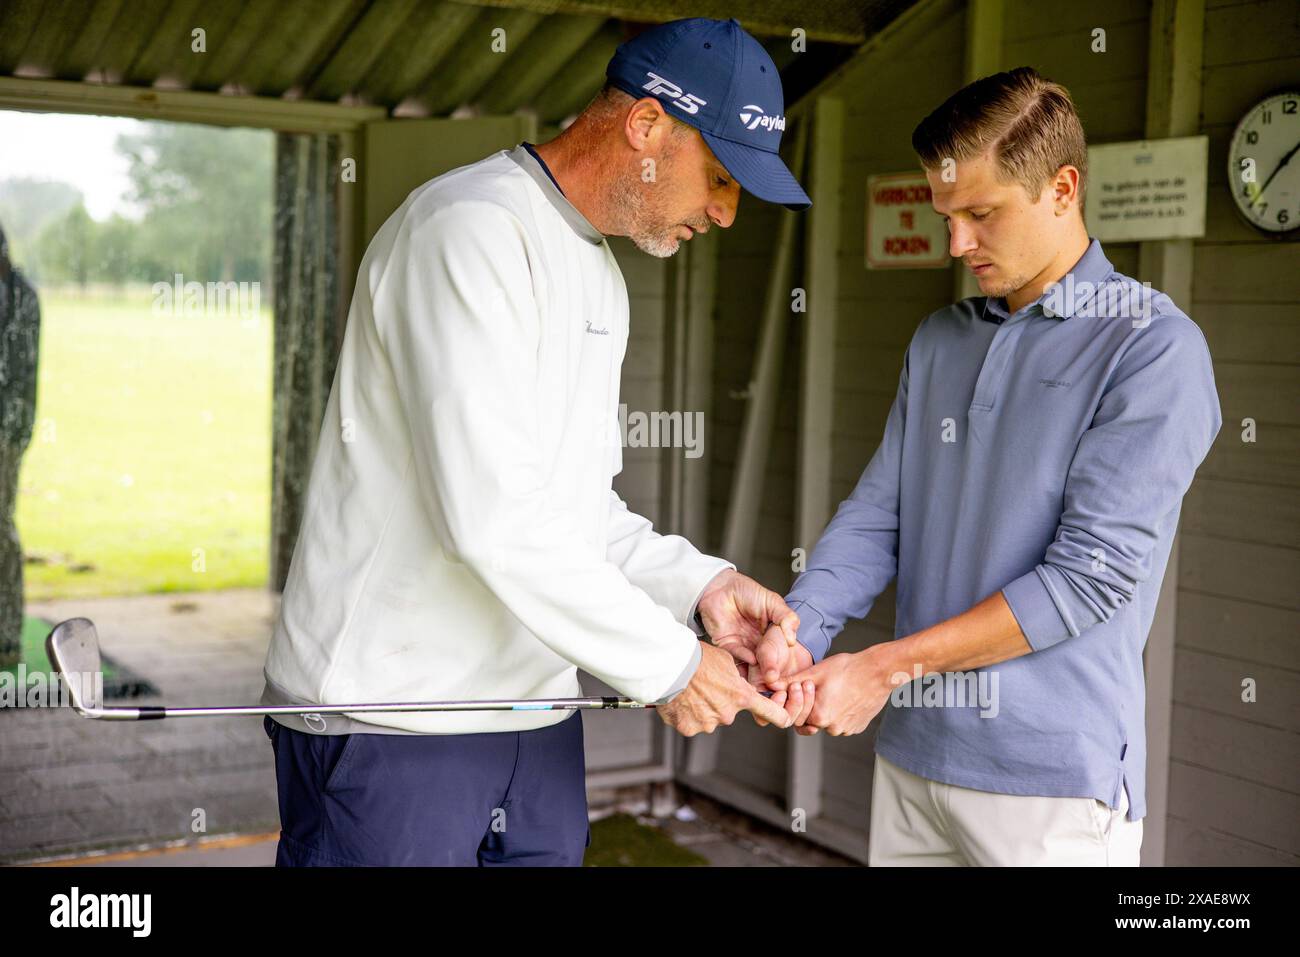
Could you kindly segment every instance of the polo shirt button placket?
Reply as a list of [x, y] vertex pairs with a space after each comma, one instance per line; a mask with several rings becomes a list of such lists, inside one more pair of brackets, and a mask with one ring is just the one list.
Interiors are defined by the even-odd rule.
[[973, 413], [987, 413], [994, 409], [1001, 384], [1005, 378], [1019, 339], [1031, 318], [1031, 312], [1026, 311], [1017, 313], [999, 324], [990, 343], [977, 381], [974, 395], [969, 411]]

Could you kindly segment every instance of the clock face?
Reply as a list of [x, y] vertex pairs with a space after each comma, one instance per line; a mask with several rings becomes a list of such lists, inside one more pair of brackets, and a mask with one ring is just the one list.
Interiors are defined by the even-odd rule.
[[1272, 95], [1256, 104], [1238, 123], [1229, 147], [1228, 162], [1228, 181], [1233, 198], [1241, 214], [1257, 228], [1273, 233], [1287, 232], [1300, 226], [1300, 90]]

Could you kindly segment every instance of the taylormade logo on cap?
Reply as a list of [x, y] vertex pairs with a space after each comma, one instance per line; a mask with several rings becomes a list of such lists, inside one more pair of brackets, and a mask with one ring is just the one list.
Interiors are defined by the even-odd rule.
[[620, 45], [607, 67], [607, 82], [635, 98], [654, 97], [669, 115], [697, 129], [706, 144], [740, 186], [758, 198], [794, 209], [807, 209], [812, 202], [780, 158], [779, 147], [786, 126], [785, 105], [779, 72], [767, 51], [733, 19], [689, 18], [670, 22], [648, 29]]
[[781, 131], [785, 129], [785, 116], [773, 116], [765, 115], [761, 107], [752, 104], [744, 107], [739, 114], [740, 121], [744, 124], [749, 131], [760, 127], [773, 131]]

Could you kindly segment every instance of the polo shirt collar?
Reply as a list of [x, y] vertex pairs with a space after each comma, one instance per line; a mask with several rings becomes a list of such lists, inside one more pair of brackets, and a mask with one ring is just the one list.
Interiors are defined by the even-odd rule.
[[564, 195], [552, 177], [549, 171], [533, 153], [520, 144], [511, 150], [506, 151], [506, 155], [528, 174], [541, 190], [546, 198], [573, 230], [584, 239], [594, 245], [599, 245], [604, 242], [605, 237]]
[[[1038, 309], [1043, 315], [1062, 320], [1071, 318], [1080, 308], [1088, 303], [1113, 272], [1113, 266], [1104, 254], [1099, 240], [1093, 237], [1083, 255], [1059, 282], [1061, 289], [1054, 294], [1051, 286], [1035, 301], [1022, 309]], [[986, 297], [982, 318], [988, 321], [1001, 322], [1011, 318], [1004, 297]]]

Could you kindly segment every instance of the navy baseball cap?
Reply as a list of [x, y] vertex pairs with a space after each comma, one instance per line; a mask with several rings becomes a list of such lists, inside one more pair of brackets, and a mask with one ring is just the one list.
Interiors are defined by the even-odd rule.
[[768, 52], [733, 19], [686, 18], [668, 22], [652, 28], [619, 45], [607, 68], [607, 81], [635, 98], [656, 97], [670, 115], [696, 128], [715, 155], [745, 190], [762, 200], [798, 210], [810, 208], [812, 202], [781, 159], [778, 151], [785, 124], [783, 92], [779, 74]]

